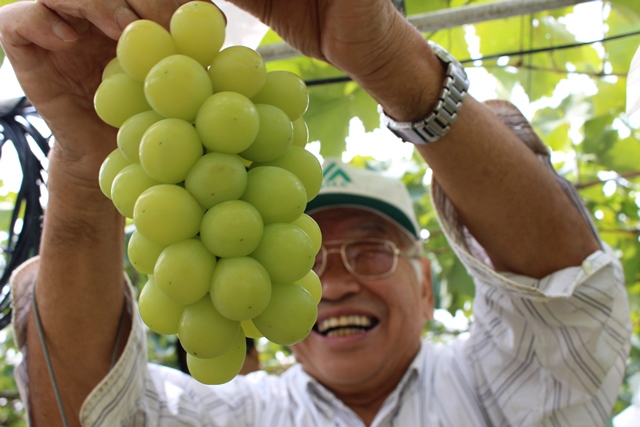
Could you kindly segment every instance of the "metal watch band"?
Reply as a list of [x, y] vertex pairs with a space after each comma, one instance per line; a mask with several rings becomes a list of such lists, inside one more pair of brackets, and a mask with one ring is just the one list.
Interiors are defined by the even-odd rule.
[[425, 145], [436, 141], [449, 132], [451, 125], [455, 122], [457, 115], [468, 92], [469, 82], [467, 75], [462, 66], [452, 55], [439, 45], [433, 42], [429, 42], [430, 46], [435, 54], [447, 68], [443, 89], [438, 102], [432, 113], [425, 118], [414, 122], [398, 122], [386, 115], [381, 106], [377, 106], [382, 119], [382, 123], [398, 137], [404, 141], [418, 145]]

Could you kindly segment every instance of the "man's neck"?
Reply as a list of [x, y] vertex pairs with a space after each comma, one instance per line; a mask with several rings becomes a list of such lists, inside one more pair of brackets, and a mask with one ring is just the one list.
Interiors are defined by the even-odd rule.
[[[379, 372], [375, 374], [356, 386], [342, 385], [332, 385], [322, 384], [328, 389], [360, 418], [366, 426], [370, 426], [373, 422], [385, 402], [396, 389], [409, 369], [415, 358], [411, 358], [405, 365], [395, 367], [386, 372]], [[419, 348], [417, 353], [414, 357], [419, 353]]]

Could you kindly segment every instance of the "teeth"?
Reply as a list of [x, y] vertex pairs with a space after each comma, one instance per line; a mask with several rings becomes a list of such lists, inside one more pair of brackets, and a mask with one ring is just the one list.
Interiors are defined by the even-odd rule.
[[[337, 328], [355, 329], [361, 332], [362, 328], [366, 328], [371, 326], [371, 319], [365, 316], [357, 315], [350, 315], [348, 316], [344, 316], [328, 318], [319, 323], [317, 327], [318, 331], [322, 333], [330, 329]], [[335, 330], [330, 333], [336, 332]], [[355, 326], [356, 328], [352, 328]]]
[[339, 328], [341, 329], [337, 329], [329, 331], [326, 335], [328, 337], [341, 337], [348, 336], [354, 334], [360, 334], [366, 332], [366, 330], [361, 328]]

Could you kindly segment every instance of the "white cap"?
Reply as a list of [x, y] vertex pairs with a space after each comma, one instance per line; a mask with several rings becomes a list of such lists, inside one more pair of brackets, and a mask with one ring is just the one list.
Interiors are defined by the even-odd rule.
[[420, 238], [418, 222], [416, 218], [412, 199], [406, 187], [400, 180], [387, 177], [375, 172], [357, 168], [346, 164], [335, 158], [329, 158], [324, 161], [323, 168], [323, 182], [319, 194], [307, 204], [306, 212], [309, 213], [331, 207], [356, 207], [367, 208], [389, 219], [407, 231], [416, 238]]
[[627, 88], [626, 111], [627, 115], [630, 116], [640, 111], [640, 47], [636, 52], [632, 60], [629, 72], [627, 78]]

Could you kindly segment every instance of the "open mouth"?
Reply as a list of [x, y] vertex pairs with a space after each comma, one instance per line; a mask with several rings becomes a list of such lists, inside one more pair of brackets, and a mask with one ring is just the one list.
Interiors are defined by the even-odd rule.
[[361, 315], [345, 315], [347, 316], [331, 317], [323, 320], [317, 323], [314, 327], [314, 331], [326, 337], [343, 337], [355, 334], [361, 334], [366, 332], [374, 327], [379, 323], [378, 319], [373, 318]]

